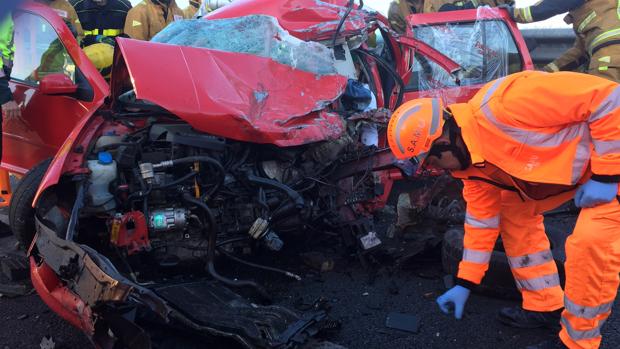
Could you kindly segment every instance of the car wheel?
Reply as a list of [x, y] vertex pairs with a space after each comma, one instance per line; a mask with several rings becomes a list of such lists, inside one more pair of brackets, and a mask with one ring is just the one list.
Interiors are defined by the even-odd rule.
[[51, 157], [39, 163], [23, 176], [12, 195], [9, 207], [9, 222], [12, 233], [23, 248], [28, 248], [35, 234], [35, 224], [34, 219], [35, 211], [32, 207], [33, 200], [44, 175], [51, 162]]
[[[489, 264], [489, 268], [482, 282], [475, 291], [482, 294], [503, 298], [514, 299], [520, 299], [520, 294], [517, 288], [500, 238], [498, 239]], [[463, 254], [463, 247], [464, 231], [462, 227], [455, 227], [448, 230], [445, 234], [442, 249], [442, 263], [445, 272], [455, 276], [458, 271], [458, 266]], [[562, 286], [564, 283], [564, 264], [565, 259], [564, 246], [566, 239], [572, 230], [563, 229], [553, 226], [547, 226], [546, 230], [551, 246], [552, 253], [557, 264]]]

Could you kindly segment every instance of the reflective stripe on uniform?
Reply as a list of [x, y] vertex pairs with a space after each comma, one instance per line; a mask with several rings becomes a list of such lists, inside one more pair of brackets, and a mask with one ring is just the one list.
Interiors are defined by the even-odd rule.
[[508, 257], [508, 261], [512, 269], [513, 268], [521, 268], [541, 265], [554, 260], [550, 250], [545, 250], [536, 253], [513, 257]]
[[561, 322], [565, 327], [566, 331], [570, 337], [572, 339], [576, 341], [581, 340], [597, 338], [601, 336], [601, 332], [600, 331], [602, 326], [606, 321], [606, 319], [600, 320], [598, 326], [590, 330], [581, 331], [573, 329], [573, 328], [569, 322], [566, 318], [562, 317]]
[[[111, 37], [120, 35], [123, 31], [119, 29], [105, 29], [102, 31], [102, 35]], [[95, 29], [91, 30], [84, 30], [84, 34], [87, 35], [95, 35], [93, 36], [99, 35], [99, 29]]]
[[[421, 109], [421, 105], [417, 105], [403, 115], [398, 122], [396, 128], [394, 129], [398, 130], [402, 129], [403, 124], [407, 121], [410, 117]], [[405, 153], [405, 149], [402, 143], [401, 138], [401, 134], [400, 132], [396, 132], [396, 143], [401, 153]]]
[[435, 98], [433, 98], [431, 102], [432, 106], [432, 117], [431, 126], [429, 132], [430, 136], [436, 133], [438, 127], [439, 127], [441, 115], [439, 109], [439, 100]]
[[492, 252], [488, 252], [473, 250], [465, 248], [463, 251], [463, 256], [462, 260], [465, 261], [474, 263], [479, 264], [485, 264], [489, 263], [490, 260], [492, 255]]
[[607, 313], [611, 311], [614, 301], [611, 302], [592, 307], [582, 306], [577, 304], [573, 302], [565, 295], [564, 300], [564, 305], [566, 310], [573, 315], [580, 318], [588, 319], [592, 319], [598, 316], [598, 315]]
[[597, 140], [593, 140], [594, 147], [596, 152], [599, 156], [614, 153], [620, 153], [620, 140], [603, 141]]
[[557, 286], [559, 286], [560, 282], [558, 274], [554, 272], [554, 274], [545, 275], [540, 277], [529, 279], [515, 279], [517, 286], [520, 290], [536, 291]]
[[478, 218], [474, 217], [467, 211], [465, 219], [465, 224], [469, 225], [475, 228], [486, 229], [495, 229], [499, 228], [500, 220], [500, 216], [498, 215], [493, 217], [487, 218]]
[[486, 119], [505, 134], [517, 142], [530, 146], [541, 147], [558, 147], [566, 143], [571, 142], [580, 137], [580, 141], [577, 146], [574, 160], [572, 166], [571, 180], [573, 184], [579, 180], [585, 167], [590, 159], [590, 133], [587, 123], [578, 123], [564, 128], [552, 134], [542, 133], [532, 131], [528, 131], [501, 123], [495, 116], [488, 103], [504, 78], [500, 78], [488, 90], [483, 99], [481, 110]]
[[610, 114], [620, 106], [620, 87], [616, 87], [599, 105], [596, 111], [591, 114], [588, 120], [589, 124], [590, 123], [594, 122]]
[[589, 47], [589, 52], [591, 56], [592, 52], [595, 48], [609, 39], [614, 37], [616, 36], [620, 36], [620, 28], [616, 28], [616, 29], [609, 30], [602, 33], [595, 37], [592, 41]]

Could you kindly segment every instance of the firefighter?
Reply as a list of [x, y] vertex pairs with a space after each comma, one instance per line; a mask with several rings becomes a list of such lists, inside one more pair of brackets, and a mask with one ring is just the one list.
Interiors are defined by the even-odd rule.
[[[467, 203], [463, 257], [459, 265], [457, 285], [436, 299], [441, 309], [447, 313], [453, 307], [456, 318], [461, 319], [471, 289], [482, 280], [500, 232], [514, 277], [523, 297], [522, 308], [502, 309], [500, 319], [509, 324], [523, 328], [550, 327], [561, 322], [560, 339], [534, 347], [598, 348], [601, 341], [601, 327], [609, 316], [618, 289], [620, 266], [620, 202], [617, 196], [620, 176], [620, 86], [616, 83], [599, 77], [571, 72], [551, 73], [528, 71], [511, 75], [488, 83], [469, 102], [444, 106], [440, 99], [418, 99], [406, 103], [395, 112], [388, 125], [388, 142], [395, 157], [449, 170], [464, 183], [463, 196]], [[542, 213], [572, 198], [582, 208], [576, 225], [566, 244], [566, 285], [563, 293], [557, 271], [544, 230]]]
[[83, 30], [78, 16], [75, 10], [71, 4], [66, 0], [35, 0], [38, 2], [47, 5], [53, 9], [67, 24], [77, 38], [80, 39], [83, 37]]
[[[127, 0], [71, 0], [71, 4], [75, 8], [82, 27], [84, 31], [84, 37], [81, 44], [84, 47], [104, 41], [102, 37], [109, 38], [113, 38], [122, 34], [124, 29], [125, 19], [129, 10], [132, 8], [131, 3]], [[108, 42], [113, 43], [114, 39]]]
[[423, 8], [424, 4], [424, 0], [396, 0], [391, 2], [388, 12], [388, 20], [393, 30], [403, 35], [406, 31], [406, 17], [412, 14], [422, 13]]
[[[189, 5], [184, 9], [183, 10], [185, 19], [189, 19], [193, 18], [195, 14], [196, 14], [202, 3], [202, 0], [189, 0]], [[207, 11], [211, 11], [210, 10], [207, 5]]]
[[544, 71], [553, 72], [565, 70], [573, 70], [589, 61], [587, 73], [620, 82], [620, 19], [617, 2], [608, 0], [543, 0], [532, 6], [521, 8], [507, 7], [507, 9], [516, 22], [523, 23], [529, 23], [544, 20], [555, 15], [568, 12], [564, 19], [566, 23], [572, 24], [576, 35], [576, 40], [574, 46], [561, 56], [544, 67]]
[[129, 37], [140, 40], [149, 40], [173, 21], [184, 19], [184, 13], [176, 4], [175, 0], [143, 0], [129, 11], [125, 22], [124, 31]]

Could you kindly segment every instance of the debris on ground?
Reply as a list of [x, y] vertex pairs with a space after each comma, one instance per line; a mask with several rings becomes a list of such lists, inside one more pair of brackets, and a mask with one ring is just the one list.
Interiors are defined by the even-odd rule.
[[420, 320], [418, 316], [412, 314], [408, 314], [392, 312], [387, 315], [385, 327], [396, 329], [413, 333], [418, 333], [420, 325]]
[[40, 349], [55, 349], [56, 345], [52, 337], [50, 336], [44, 336], [41, 341], [40, 345]]
[[333, 270], [335, 264], [333, 259], [325, 255], [324, 253], [315, 251], [310, 251], [312, 252], [301, 253], [300, 256], [303, 262], [308, 266], [318, 271], [323, 272], [328, 272]]
[[0, 263], [2, 272], [9, 280], [14, 281], [19, 281], [27, 279], [30, 271], [27, 259], [24, 257], [12, 256], [8, 256], [8, 257], [0, 259]]
[[2, 296], [11, 298], [16, 297], [23, 296], [28, 294], [32, 291], [31, 287], [25, 284], [19, 283], [0, 283], [0, 295]]

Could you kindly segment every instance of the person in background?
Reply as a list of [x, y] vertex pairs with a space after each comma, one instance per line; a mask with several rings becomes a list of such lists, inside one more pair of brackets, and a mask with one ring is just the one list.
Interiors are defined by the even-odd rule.
[[189, 5], [184, 9], [183, 10], [185, 19], [192, 19], [197, 12], [200, 7], [202, 3], [202, 0], [189, 0]]
[[[74, 7], [84, 32], [84, 36], [81, 43], [82, 47], [84, 47], [105, 41], [110, 44], [114, 43], [113, 38], [122, 34], [124, 30], [125, 21], [128, 12], [132, 7], [129, 0], [70, 0], [71, 5]], [[112, 38], [112, 40], [104, 40], [107, 38]]]
[[553, 72], [569, 70], [574, 70], [588, 62], [587, 73], [609, 79], [616, 82], [620, 82], [620, 15], [618, 2], [609, 0], [544, 0], [538, 2], [534, 5], [522, 8], [516, 8], [512, 6], [505, 6], [512, 18], [519, 23], [530, 23], [544, 20], [556, 15], [568, 12], [564, 19], [565, 23], [572, 24], [576, 37], [574, 46], [552, 62], [547, 65], [542, 69], [548, 72]]
[[130, 38], [141, 40], [149, 40], [168, 25], [174, 21], [184, 19], [184, 13], [177, 5], [175, 0], [143, 0], [129, 11], [125, 20], [124, 31]]
[[396, 0], [391, 2], [388, 12], [388, 19], [389, 23], [393, 30], [403, 35], [406, 31], [406, 17], [412, 14], [422, 13], [424, 5], [424, 0]]
[[50, 7], [65, 21], [76, 37], [80, 40], [84, 35], [82, 27], [78, 16], [73, 6], [66, 0], [34, 0], [39, 3], [44, 4]]

